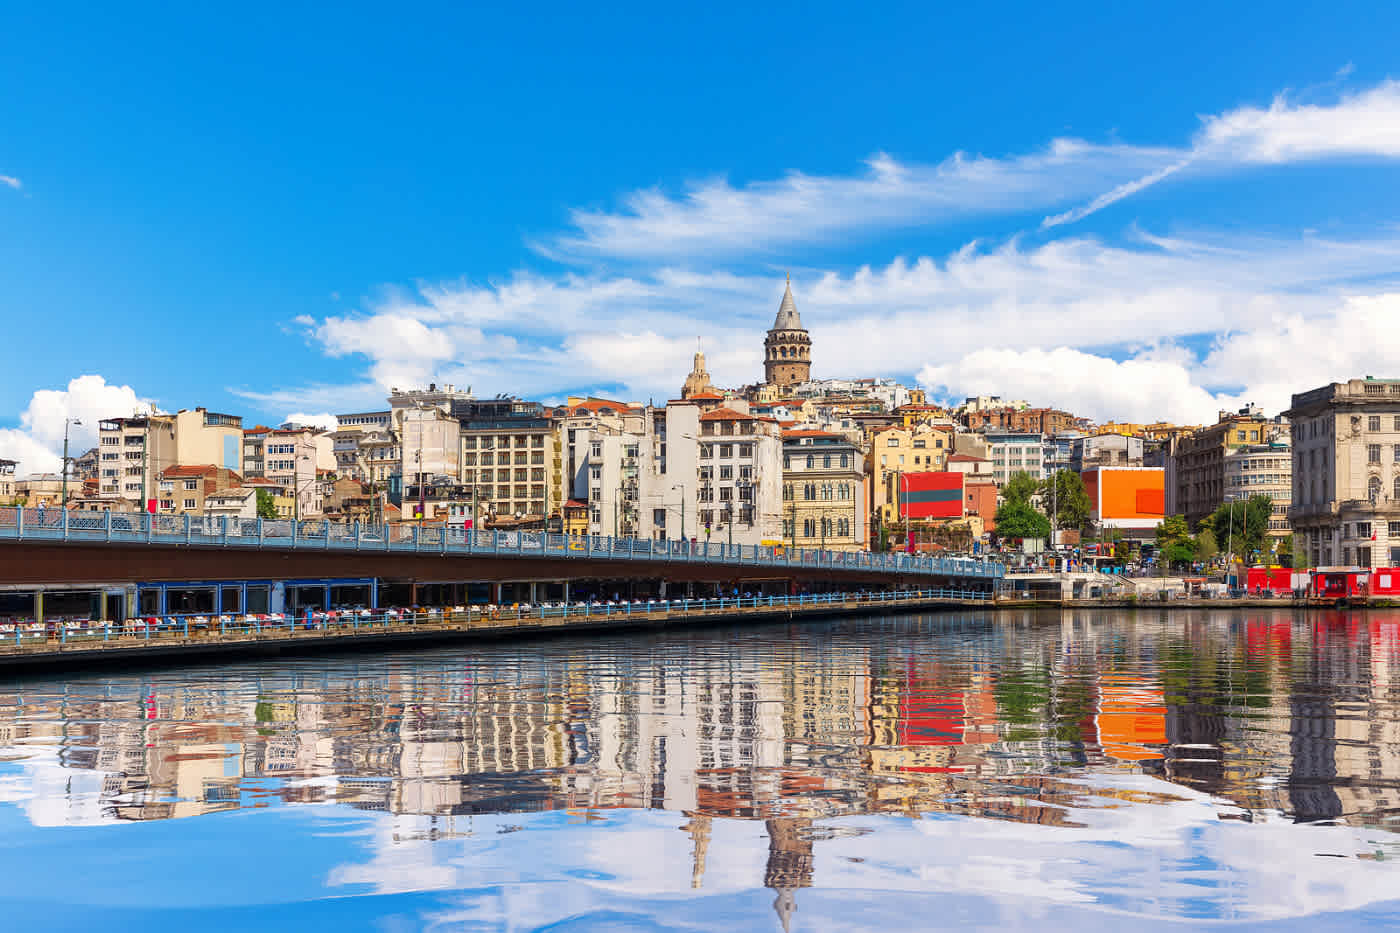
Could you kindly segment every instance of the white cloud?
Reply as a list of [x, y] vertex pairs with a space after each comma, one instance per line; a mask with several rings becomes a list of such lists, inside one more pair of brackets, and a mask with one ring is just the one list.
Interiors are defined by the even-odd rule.
[[20, 179], [14, 176], [0, 175], [0, 184], [15, 190], [22, 189], [22, 183]]
[[[1138, 233], [1129, 244], [1111, 245], [1090, 237], [1062, 239], [1031, 248], [1016, 239], [991, 249], [972, 244], [942, 259], [895, 260], [883, 268], [801, 274], [793, 283], [798, 306], [814, 338], [816, 376], [912, 375], [927, 366], [950, 367], [980, 350], [1069, 347], [1105, 358], [1136, 356], [1142, 361], [1183, 363], [1181, 340], [1229, 331], [1237, 335], [1231, 352], [1242, 352], [1244, 335], [1274, 333], [1288, 321], [1328, 320], [1355, 289], [1344, 283], [1392, 276], [1400, 264], [1400, 236], [1353, 241], [1198, 236], [1159, 237]], [[760, 379], [762, 334], [771, 322], [783, 288], [780, 276], [665, 268], [651, 275], [538, 277], [522, 275], [500, 285], [444, 284], [390, 296], [362, 313], [332, 318], [310, 328], [311, 337], [337, 356], [363, 358], [366, 380], [346, 387], [316, 386], [247, 396], [284, 410], [333, 411], [380, 404], [386, 388], [437, 381], [473, 387], [479, 393], [510, 391], [541, 398], [592, 388], [637, 400], [673, 398], [701, 336], [710, 370], [718, 384], [736, 386]], [[1154, 395], [1178, 410], [1201, 411], [1216, 404], [1205, 394]], [[1364, 357], [1345, 340], [1328, 370], [1341, 379]], [[1191, 372], [1206, 387], [1244, 385], [1199, 362]], [[977, 374], [970, 368], [947, 370], [949, 376]], [[1299, 373], [1278, 365], [1270, 373]]]
[[63, 390], [36, 390], [20, 418], [21, 430], [0, 430], [0, 457], [19, 460], [19, 473], [58, 471], [60, 464], [66, 418], [77, 418], [83, 423], [69, 427], [70, 457], [96, 445], [99, 421], [105, 418], [127, 416], [146, 408], [150, 402], [140, 398], [130, 386], [108, 384], [102, 375], [88, 374], [73, 378]]
[[1062, 346], [1052, 350], [1003, 347], [978, 350], [960, 359], [923, 367], [918, 380], [948, 398], [990, 393], [1030, 398], [1102, 420], [1117, 419], [1144, 422], [1166, 419], [1182, 423], [1213, 423], [1218, 411], [1255, 403], [1271, 414], [1288, 409], [1292, 394], [1361, 375], [1397, 377], [1396, 360], [1400, 359], [1400, 335], [1393, 326], [1400, 317], [1400, 292], [1340, 298], [1325, 312], [1313, 315], [1280, 313], [1246, 331], [1222, 334], [1200, 358], [1178, 345], [1164, 343], [1122, 360]]
[[335, 432], [338, 428], [338, 420], [336, 416], [327, 412], [312, 414], [301, 412], [294, 412], [287, 414], [282, 423], [289, 423], [298, 425], [319, 427], [328, 432]]

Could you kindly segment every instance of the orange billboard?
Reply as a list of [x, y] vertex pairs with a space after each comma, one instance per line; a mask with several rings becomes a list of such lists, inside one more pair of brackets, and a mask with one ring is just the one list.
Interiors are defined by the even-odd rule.
[[1131, 528], [1155, 528], [1165, 516], [1165, 473], [1161, 467], [1105, 467], [1092, 469], [1082, 474], [1085, 489], [1090, 501], [1092, 519], [1105, 527]]

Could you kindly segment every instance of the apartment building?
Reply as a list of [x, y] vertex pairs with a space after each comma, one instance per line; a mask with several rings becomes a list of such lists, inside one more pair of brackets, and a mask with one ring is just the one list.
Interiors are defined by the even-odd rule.
[[17, 461], [5, 459], [0, 459], [0, 505], [8, 505], [16, 499], [15, 475], [17, 466]]
[[392, 431], [392, 411], [376, 412], [360, 412], [337, 415], [337, 430], [331, 433], [337, 475], [363, 481], [370, 480], [370, 466], [361, 445], [366, 441], [374, 443]]
[[1236, 413], [1220, 412], [1217, 424], [1177, 437], [1171, 447], [1170, 455], [1172, 462], [1166, 473], [1172, 480], [1172, 488], [1167, 490], [1167, 514], [1184, 514], [1192, 527], [1211, 514], [1225, 501], [1225, 457], [1232, 450], [1268, 442], [1269, 421], [1252, 405]]
[[[489, 527], [493, 524], [544, 528], [547, 518], [558, 512], [565, 498], [561, 447], [555, 421], [540, 403], [505, 397], [484, 400], [462, 399], [450, 404], [450, 411], [458, 425], [459, 475], [461, 482], [472, 489], [482, 521]], [[406, 452], [411, 439], [405, 434], [404, 442]]]
[[1144, 465], [1144, 442], [1143, 437], [1102, 429], [1096, 434], [1080, 438], [1072, 442], [1069, 468], [1077, 473], [1097, 467], [1139, 467]]
[[1301, 551], [1305, 553], [1309, 566], [1374, 568], [1400, 565], [1400, 381], [1367, 377], [1331, 384], [1293, 396], [1287, 416], [1292, 426], [1292, 498], [1289, 518]]
[[1268, 495], [1272, 500], [1272, 516], [1270, 520], [1268, 534], [1275, 537], [1283, 537], [1292, 534], [1288, 516], [1292, 498], [1292, 453], [1290, 444], [1282, 441], [1272, 444], [1257, 445], [1234, 449], [1225, 456], [1225, 502], [1246, 501], [1255, 495]]
[[998, 486], [1004, 485], [1010, 477], [1019, 472], [1024, 472], [1037, 479], [1043, 476], [1043, 433], [1003, 432], [989, 432], [984, 435], [988, 446], [993, 478]]
[[868, 540], [865, 474], [861, 449], [841, 434], [811, 430], [796, 430], [783, 433], [783, 539], [794, 547], [853, 551], [866, 549]]
[[196, 466], [176, 465], [162, 470], [158, 482], [158, 513], [163, 514], [205, 514], [207, 497], [240, 485], [241, 477], [235, 471], [212, 465], [200, 465]]
[[952, 453], [955, 439], [950, 425], [922, 423], [911, 427], [888, 427], [874, 433], [867, 453], [865, 474], [870, 478], [869, 500], [876, 519], [887, 525], [896, 519], [898, 478], [901, 473], [939, 471], [945, 468], [948, 456]]
[[[305, 427], [270, 429], [258, 435], [257, 445], [260, 449], [262, 468], [261, 475], [282, 489], [287, 497], [294, 499], [293, 515], [302, 518], [316, 517], [322, 514], [323, 482], [317, 482], [335, 469], [333, 445], [330, 435], [317, 428]], [[245, 453], [249, 441], [245, 436]]]
[[172, 416], [151, 415], [105, 419], [99, 422], [99, 495], [112, 498], [122, 510], [142, 510], [147, 502], [156, 498], [157, 477], [165, 468], [179, 464], [176, 439], [176, 421]]

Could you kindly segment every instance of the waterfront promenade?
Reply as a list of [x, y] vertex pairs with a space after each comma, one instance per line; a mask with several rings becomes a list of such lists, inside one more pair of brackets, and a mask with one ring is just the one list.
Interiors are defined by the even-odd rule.
[[990, 594], [970, 590], [927, 589], [901, 591], [612, 602], [527, 606], [466, 606], [441, 609], [310, 611], [300, 617], [280, 613], [237, 616], [190, 615], [131, 619], [120, 623], [85, 620], [52, 624], [31, 623], [0, 626], [0, 671], [183, 659], [192, 657], [315, 652], [483, 638], [639, 628], [658, 628], [672, 625], [739, 622], [755, 624], [852, 615], [991, 605]]

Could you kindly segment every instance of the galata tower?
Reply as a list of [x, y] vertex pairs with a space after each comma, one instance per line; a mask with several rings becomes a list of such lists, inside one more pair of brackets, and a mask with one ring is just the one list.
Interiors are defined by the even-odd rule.
[[809, 380], [811, 363], [811, 340], [808, 332], [803, 326], [792, 295], [789, 277], [773, 327], [768, 331], [765, 340], [765, 381], [769, 384], [785, 389]]

